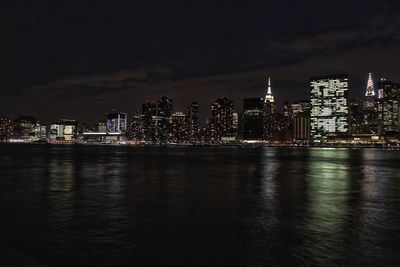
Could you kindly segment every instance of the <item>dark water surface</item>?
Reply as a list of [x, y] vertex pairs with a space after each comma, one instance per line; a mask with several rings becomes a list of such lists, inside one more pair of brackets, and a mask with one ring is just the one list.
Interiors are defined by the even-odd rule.
[[8, 261], [17, 265], [39, 263], [49, 266], [71, 266], [75, 265], [96, 266], [147, 266], [160, 265], [181, 266], [351, 265], [400, 265], [400, 152], [369, 149], [298, 149], [211, 147], [146, 147], [13, 145], [2, 144], [0, 148], [0, 246], [3, 257], [0, 261]]

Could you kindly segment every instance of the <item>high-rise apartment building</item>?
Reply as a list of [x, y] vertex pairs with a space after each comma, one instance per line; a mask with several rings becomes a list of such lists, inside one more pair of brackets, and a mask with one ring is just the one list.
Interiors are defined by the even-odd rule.
[[222, 137], [230, 137], [234, 136], [233, 123], [233, 100], [225, 97], [215, 101], [212, 105], [211, 109], [210, 128], [210, 138], [212, 142], [220, 142]]
[[188, 137], [188, 133], [186, 121], [186, 115], [182, 112], [176, 112], [172, 114], [171, 119], [171, 141], [179, 143], [187, 141]]
[[247, 141], [262, 141], [264, 134], [264, 99], [261, 97], [257, 98], [250, 98], [244, 99], [243, 104], [243, 139]]
[[150, 101], [145, 102], [147, 103], [142, 104], [142, 110], [141, 123], [143, 127], [143, 139], [147, 141], [151, 141], [154, 137], [155, 133], [155, 129], [153, 120], [153, 116], [157, 116], [157, 107], [155, 103]]
[[163, 118], [170, 118], [172, 114], [173, 110], [173, 100], [170, 99], [166, 96], [161, 96], [158, 103], [158, 116], [159, 116]]
[[186, 116], [187, 122], [188, 132], [190, 141], [194, 142], [198, 140], [199, 138], [199, 105], [197, 102], [193, 102], [188, 106], [187, 111], [187, 118]]
[[383, 94], [382, 98], [378, 99], [378, 105], [381, 105], [380, 109], [377, 109], [378, 120], [381, 124], [382, 133], [387, 133], [400, 132], [400, 84], [395, 83], [385, 79], [381, 79], [379, 83], [379, 87]]

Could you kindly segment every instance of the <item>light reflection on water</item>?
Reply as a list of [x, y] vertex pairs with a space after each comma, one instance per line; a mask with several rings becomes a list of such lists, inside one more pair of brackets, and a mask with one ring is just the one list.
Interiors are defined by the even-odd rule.
[[70, 265], [78, 263], [90, 265], [161, 265], [167, 263], [179, 265], [227, 265], [254, 266], [277, 265], [389, 265], [399, 261], [398, 236], [400, 217], [400, 189], [399, 172], [400, 152], [364, 149], [317, 149], [235, 148], [146, 148], [87, 146], [50, 146], [8, 145], [2, 147], [0, 190], [0, 209], [3, 219], [1, 233], [3, 243], [28, 256], [50, 265]]

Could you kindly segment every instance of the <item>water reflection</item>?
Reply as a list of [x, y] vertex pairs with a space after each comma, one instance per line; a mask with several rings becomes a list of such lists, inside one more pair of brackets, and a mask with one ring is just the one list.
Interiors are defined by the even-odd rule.
[[324, 258], [329, 260], [329, 256], [339, 261], [345, 255], [344, 250], [344, 238], [345, 220], [347, 215], [348, 209], [347, 205], [349, 196], [349, 185], [350, 179], [348, 162], [349, 160], [349, 150], [345, 149], [342, 150], [338, 149], [311, 149], [308, 164], [308, 176], [306, 177], [308, 186], [308, 207], [304, 223], [305, 232], [308, 238], [305, 239], [306, 244], [303, 249], [304, 255], [312, 260], [317, 260], [316, 264], [324, 264]]

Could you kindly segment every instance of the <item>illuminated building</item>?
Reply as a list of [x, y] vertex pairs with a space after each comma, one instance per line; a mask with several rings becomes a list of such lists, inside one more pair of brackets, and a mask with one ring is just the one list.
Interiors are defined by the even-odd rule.
[[236, 136], [237, 138], [240, 130], [240, 115], [242, 115], [236, 112], [234, 112], [232, 116], [232, 127], [235, 138]]
[[63, 119], [56, 123], [52, 123], [50, 126], [49, 139], [51, 140], [72, 141], [76, 140], [77, 138], [78, 126], [78, 121], [74, 120]]
[[41, 140], [45, 140], [47, 136], [47, 128], [46, 126], [41, 124], [42, 123], [37, 122], [34, 128], [34, 134], [36, 138], [37, 139]]
[[383, 93], [383, 97], [378, 100], [381, 107], [380, 112], [378, 106], [378, 117], [381, 124], [381, 129], [384, 134], [395, 133], [400, 133], [400, 84], [394, 83], [385, 79], [381, 79], [379, 83], [379, 88]]
[[107, 127], [106, 120], [99, 120], [96, 125], [96, 131], [99, 132], [105, 132], [107, 131]]
[[12, 121], [8, 118], [4, 117], [0, 117], [0, 141], [6, 141], [8, 140], [12, 137], [13, 133], [13, 126]]
[[188, 106], [187, 111], [187, 124], [190, 141], [194, 142], [198, 140], [199, 136], [199, 105], [197, 102], [193, 102]]
[[42, 125], [38, 120], [31, 116], [20, 116], [15, 120], [14, 121], [14, 133], [13, 137], [20, 140], [31, 141], [33, 141], [42, 140], [46, 138], [46, 126]]
[[150, 118], [157, 115], [157, 108], [155, 103], [150, 101], [148, 101], [144, 104], [142, 104], [142, 115], [146, 116], [146, 117]]
[[268, 78], [267, 89], [267, 94], [265, 95], [264, 102], [264, 131], [263, 136], [264, 134], [264, 140], [268, 141], [272, 141], [273, 139], [274, 132], [276, 131], [276, 109], [274, 97], [272, 94], [271, 82], [270, 78]]
[[126, 113], [116, 112], [111, 112], [113, 113], [108, 113], [106, 117], [106, 129], [108, 133], [125, 133], [127, 129], [127, 115]]
[[365, 99], [363, 103], [363, 133], [376, 133], [377, 131], [376, 121], [375, 102], [375, 95], [374, 84], [372, 79], [372, 75], [373, 74], [369, 73], [367, 84], [366, 92], [365, 95]]
[[158, 103], [158, 116], [162, 117], [163, 118], [167, 118], [171, 117], [173, 110], [173, 100], [170, 99], [166, 96], [161, 96]]
[[188, 132], [186, 122], [186, 116], [184, 113], [180, 112], [176, 112], [172, 114], [171, 119], [171, 134], [170, 141], [173, 142], [181, 143], [187, 141], [188, 137]]
[[158, 103], [158, 115], [161, 119], [160, 121], [155, 124], [155, 126], [160, 129], [158, 130], [157, 131], [157, 139], [162, 143], [168, 142], [169, 137], [171, 134], [171, 118], [173, 110], [173, 100], [172, 100], [166, 96], [161, 96]]
[[139, 111], [136, 111], [136, 113], [134, 113], [132, 117], [132, 121], [129, 126], [127, 130], [127, 136], [129, 140], [136, 141], [141, 141], [143, 137], [143, 128], [142, 119], [140, 114]]
[[152, 123], [150, 127], [151, 137], [150, 136], [151, 141], [159, 143], [165, 143], [167, 138], [166, 134], [163, 128], [164, 128], [165, 123], [168, 123], [168, 119], [167, 122], [163, 117], [159, 116], [152, 116]]
[[243, 139], [247, 141], [251, 141], [262, 140], [264, 135], [264, 98], [250, 98], [244, 99], [243, 106]]
[[211, 107], [210, 130], [210, 138], [212, 142], [220, 142], [224, 136], [230, 138], [234, 137], [233, 122], [233, 100], [226, 97], [223, 98], [219, 99], [214, 102]]
[[316, 77], [311, 79], [311, 140], [318, 142], [325, 140], [329, 136], [334, 136], [343, 135], [348, 133], [348, 79], [347, 75], [336, 75], [332, 76], [328, 76]]
[[375, 98], [375, 94], [374, 85], [371, 72], [369, 74], [367, 84], [367, 86], [365, 96], [366, 97], [364, 103], [364, 110], [373, 110], [375, 105], [374, 106]]
[[14, 138], [18, 139], [27, 140], [28, 140], [34, 137], [34, 129], [36, 124], [36, 120], [34, 117], [28, 116], [19, 116], [18, 118], [14, 120]]
[[297, 101], [290, 105], [291, 111], [293, 116], [296, 116], [297, 113], [309, 112], [310, 110], [310, 102], [307, 100], [299, 100], [301, 101]]

